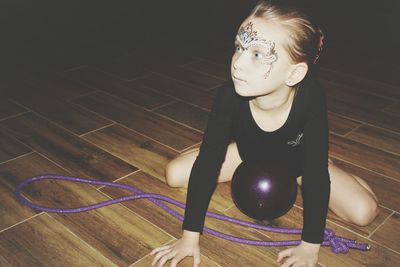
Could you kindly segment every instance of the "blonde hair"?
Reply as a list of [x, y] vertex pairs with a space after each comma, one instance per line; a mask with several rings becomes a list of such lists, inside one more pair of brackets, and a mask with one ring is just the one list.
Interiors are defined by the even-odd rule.
[[262, 18], [269, 22], [276, 23], [284, 28], [288, 34], [287, 42], [282, 44], [284, 48], [288, 53], [293, 63], [306, 62], [308, 65], [315, 64], [322, 49], [324, 35], [318, 27], [312, 23], [310, 18], [300, 9], [292, 4], [297, 0], [287, 1], [263, 1], [265, 0], [259, 2], [250, 13], [249, 17]]

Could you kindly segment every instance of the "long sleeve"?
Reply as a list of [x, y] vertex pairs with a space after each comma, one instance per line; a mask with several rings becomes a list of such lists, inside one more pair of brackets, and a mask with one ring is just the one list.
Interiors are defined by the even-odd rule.
[[192, 168], [189, 180], [186, 203], [186, 207], [182, 229], [198, 232], [202, 234], [205, 220], [205, 215], [207, 211], [210, 200], [215, 188], [220, 170], [225, 158], [227, 147], [230, 141], [232, 133], [232, 123], [234, 107], [235, 93], [232, 83], [227, 82], [218, 88], [214, 100], [211, 111], [208, 118], [207, 126], [204, 132], [203, 138], [199, 153]]
[[328, 155], [329, 145], [328, 141], [329, 133], [325, 93], [319, 84], [313, 84], [316, 86], [311, 94], [312, 105], [310, 108], [311, 115], [304, 128], [304, 139], [303, 170], [302, 185], [303, 207], [303, 225], [302, 240], [312, 243], [322, 243], [323, 239], [330, 194], [330, 178], [328, 170]]

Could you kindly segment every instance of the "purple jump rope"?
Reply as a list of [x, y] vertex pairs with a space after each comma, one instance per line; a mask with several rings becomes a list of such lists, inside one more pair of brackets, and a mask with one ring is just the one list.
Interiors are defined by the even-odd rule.
[[[183, 217], [179, 213], [158, 201], [159, 200], [165, 201], [185, 209], [186, 206], [182, 203], [165, 196], [157, 194], [147, 194], [133, 187], [119, 183], [107, 182], [86, 179], [66, 176], [54, 175], [43, 175], [41, 176], [35, 176], [27, 179], [18, 184], [15, 194], [19, 201], [29, 207], [36, 210], [55, 213], [77, 213], [94, 209], [134, 199], [148, 198], [151, 201], [178, 219], [183, 221]], [[36, 181], [45, 179], [56, 180], [62, 180], [114, 187], [124, 189], [135, 193], [135, 194], [94, 204], [76, 208], [54, 208], [46, 207], [32, 203], [21, 194], [21, 189], [25, 186]], [[370, 250], [370, 245], [363, 243], [359, 243], [354, 240], [336, 236], [331, 229], [325, 229], [324, 240], [321, 245], [324, 246], [331, 246], [331, 250], [335, 253], [347, 253], [350, 248], [365, 251]], [[244, 244], [259, 246], [290, 246], [299, 245], [302, 240], [272, 241], [263, 241], [244, 239], [222, 233], [204, 226], [204, 232], [232, 241]], [[262, 230], [279, 233], [294, 234], [302, 234], [302, 228], [282, 228], [270, 227], [247, 222], [207, 211], [206, 215], [214, 218], [249, 227]]]

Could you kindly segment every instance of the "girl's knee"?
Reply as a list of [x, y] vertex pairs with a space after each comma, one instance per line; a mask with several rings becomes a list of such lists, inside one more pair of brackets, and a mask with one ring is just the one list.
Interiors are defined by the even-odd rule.
[[366, 226], [368, 225], [378, 216], [379, 212], [379, 208], [378, 203], [374, 200], [372, 200], [367, 203], [362, 204], [353, 215], [354, 216], [352, 222], [359, 226]]
[[171, 187], [178, 187], [182, 186], [180, 184], [178, 173], [179, 164], [176, 158], [167, 164], [165, 168], [165, 176], [167, 185]]
[[165, 176], [167, 185], [171, 187], [186, 187], [188, 178], [186, 174], [186, 169], [185, 162], [182, 158], [178, 156], [178, 157], [172, 160], [166, 165], [165, 170]]

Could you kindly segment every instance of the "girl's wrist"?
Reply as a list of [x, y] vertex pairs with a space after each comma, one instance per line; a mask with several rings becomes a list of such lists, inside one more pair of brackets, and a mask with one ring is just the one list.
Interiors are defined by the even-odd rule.
[[318, 244], [312, 243], [310, 243], [303, 240], [301, 240], [301, 244], [300, 245], [306, 248], [312, 250], [316, 250], [317, 252], [320, 248], [321, 244], [317, 243]]
[[184, 230], [183, 233], [183, 238], [188, 240], [195, 241], [199, 241], [200, 234], [199, 232], [187, 231], [189, 230]]

